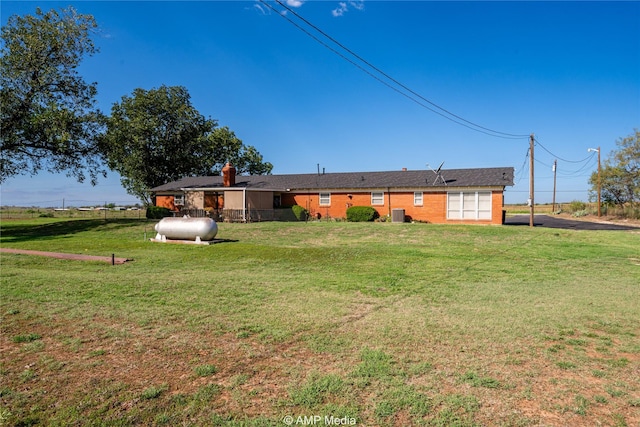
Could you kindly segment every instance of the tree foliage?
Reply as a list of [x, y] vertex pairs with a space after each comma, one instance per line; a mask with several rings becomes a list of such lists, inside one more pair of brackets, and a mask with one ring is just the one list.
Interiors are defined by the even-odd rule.
[[211, 151], [210, 156], [211, 163], [204, 165], [204, 169], [202, 175], [210, 174], [219, 175], [225, 163], [230, 162], [236, 169], [236, 173], [240, 175], [259, 175], [270, 174], [273, 167], [271, 163], [267, 162], [263, 162], [263, 157], [254, 146], [245, 146], [241, 140], [227, 126], [214, 129], [208, 137], [209, 147]]
[[92, 15], [79, 15], [73, 7], [58, 11], [54, 10], [44, 13], [38, 8], [35, 15], [11, 16], [2, 31], [0, 90], [1, 129], [0, 144], [0, 183], [12, 176], [27, 173], [34, 174], [43, 169], [53, 172], [64, 172], [82, 182], [88, 173], [94, 185], [99, 175], [104, 173], [96, 146], [96, 140], [102, 129], [103, 117], [95, 105], [96, 83], [87, 84], [77, 72], [77, 68], [84, 57], [92, 55], [98, 51], [89, 35], [98, 27]]
[[200, 172], [200, 162], [207, 157], [206, 146], [206, 136], [215, 128], [215, 122], [204, 118], [191, 104], [189, 95], [184, 87], [163, 87], [151, 90], [136, 89], [131, 96], [123, 96], [121, 102], [113, 105], [107, 124], [107, 130], [100, 146], [110, 168], [120, 173], [123, 185], [127, 192], [137, 197], [148, 205], [150, 201], [149, 189], [174, 180]]
[[101, 147], [110, 168], [120, 173], [123, 186], [127, 191], [147, 204], [151, 204], [150, 188], [188, 176], [218, 174], [226, 161], [232, 162], [239, 173], [261, 174], [270, 172], [272, 167], [269, 163], [262, 163], [262, 156], [252, 147], [245, 147], [229, 128], [218, 128], [215, 120], [205, 118], [192, 106], [189, 93], [183, 86], [163, 86], [152, 90], [136, 89], [131, 96], [123, 96], [121, 102], [113, 105]]
[[[625, 205], [636, 206], [640, 201], [640, 130], [636, 129], [634, 133], [624, 138], [620, 138], [616, 143], [618, 148], [612, 151], [609, 158], [605, 160], [600, 172], [601, 194], [603, 202], [624, 207]], [[598, 172], [593, 172], [589, 181], [592, 186], [592, 191], [596, 193], [598, 186]]]

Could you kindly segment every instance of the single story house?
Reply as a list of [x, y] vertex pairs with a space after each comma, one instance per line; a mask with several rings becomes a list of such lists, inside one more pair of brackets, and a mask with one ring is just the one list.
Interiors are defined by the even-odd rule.
[[311, 215], [320, 218], [345, 218], [347, 209], [351, 206], [373, 206], [381, 216], [389, 215], [395, 219], [397, 211], [404, 210], [405, 219], [437, 223], [458, 223], [503, 224], [504, 187], [514, 185], [514, 168], [508, 167], [440, 170], [407, 170], [380, 172], [356, 172], [246, 176], [237, 175], [234, 167], [228, 164], [223, 168], [222, 176], [188, 177], [153, 188], [156, 206], [163, 206], [177, 212], [203, 211], [228, 221], [250, 221], [260, 219], [278, 219], [274, 212], [281, 211], [280, 207], [299, 205], [307, 209]]

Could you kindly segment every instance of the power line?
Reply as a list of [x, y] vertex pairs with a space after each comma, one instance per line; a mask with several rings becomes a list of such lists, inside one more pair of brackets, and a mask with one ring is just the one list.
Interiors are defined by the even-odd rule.
[[545, 163], [540, 160], [539, 161], [536, 157], [535, 162], [544, 166], [547, 167], [551, 168], [552, 166], [552, 165]]
[[[265, 0], [259, 0], [265, 5], [320, 44], [377, 80], [398, 93], [406, 97], [424, 108], [445, 118], [457, 124], [467, 128], [490, 136], [508, 139], [518, 139], [527, 138], [529, 135], [507, 133], [488, 128], [475, 123], [453, 113], [438, 105], [414, 91], [369, 62], [348, 48], [307, 20], [285, 4], [280, 0], [275, 0], [275, 2], [320, 34], [370, 68], [412, 95], [411, 96], [386, 82], [350, 59], [327, 44], [275, 8]], [[436, 111], [423, 103], [426, 103], [441, 111]], [[418, 101], [417, 98], [423, 102]]]
[[596, 163], [595, 159], [592, 159], [595, 161], [588, 162], [578, 169], [574, 171], [570, 171], [567, 173], [558, 173], [562, 176], [591, 176], [589, 175], [578, 175], [578, 174], [595, 165]]
[[591, 159], [596, 154], [594, 153], [593, 153], [581, 160], [568, 160], [556, 155], [549, 150], [539, 141], [538, 137], [536, 137], [535, 140], [538, 146], [539, 146], [545, 151], [559, 160], [569, 163], [581, 163]]
[[[565, 159], [553, 153], [542, 144], [536, 136], [535, 140], [537, 145], [549, 154], [553, 156], [557, 159], [567, 163], [577, 164], [584, 163], [578, 169], [565, 172], [558, 172], [558, 175], [565, 177], [570, 177], [585, 176], [583, 175], [577, 175], [593, 165], [594, 161], [595, 153], [592, 153], [583, 159], [579, 160], [571, 160]], [[538, 160], [535, 161], [546, 166], [550, 166], [548, 165]]]
[[521, 181], [524, 176], [524, 173], [529, 170], [528, 169], [527, 165], [527, 161], [529, 157], [529, 150], [527, 149], [524, 160], [522, 166], [518, 170], [519, 177], [515, 178], [514, 176], [514, 184], [517, 185]]

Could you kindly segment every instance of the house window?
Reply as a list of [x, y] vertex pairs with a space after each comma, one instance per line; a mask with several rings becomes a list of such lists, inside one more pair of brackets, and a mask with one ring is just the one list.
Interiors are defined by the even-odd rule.
[[491, 220], [491, 192], [451, 192], [447, 194], [447, 219], [460, 219], [487, 220]]
[[319, 193], [319, 205], [324, 206], [329, 206], [331, 203], [331, 193], [327, 192], [323, 193]]
[[422, 206], [423, 204], [423, 192], [414, 192], [414, 206]]
[[179, 206], [184, 206], [184, 194], [178, 194], [174, 195], [174, 205]]
[[384, 193], [382, 192], [372, 192], [371, 195], [371, 204], [374, 205], [384, 205]]

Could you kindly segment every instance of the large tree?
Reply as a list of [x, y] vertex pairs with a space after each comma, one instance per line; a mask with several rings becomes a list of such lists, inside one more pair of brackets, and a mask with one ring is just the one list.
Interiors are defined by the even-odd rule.
[[[600, 173], [601, 195], [604, 202], [610, 204], [618, 205], [623, 207], [627, 205], [636, 206], [640, 201], [640, 130], [636, 129], [634, 133], [624, 138], [620, 138], [617, 142], [617, 149], [612, 151], [609, 158], [605, 160]], [[598, 172], [593, 172], [589, 181], [592, 186], [592, 190], [594, 194], [598, 187]]]
[[263, 157], [254, 146], [246, 146], [227, 126], [214, 129], [208, 137], [209, 149], [212, 150], [209, 157], [210, 163], [205, 165], [202, 174], [220, 174], [223, 166], [227, 162], [231, 163], [236, 169], [236, 173], [240, 175], [263, 175], [271, 173], [273, 166], [270, 162], [263, 162]]
[[163, 86], [152, 90], [136, 89], [131, 96], [124, 96], [120, 102], [113, 105], [101, 147], [110, 168], [119, 172], [125, 189], [148, 205], [152, 202], [149, 189], [187, 176], [218, 174], [225, 161], [232, 161], [240, 173], [262, 174], [271, 172], [271, 164], [262, 162], [262, 156], [252, 147], [247, 147], [227, 128], [218, 128], [215, 120], [205, 118], [192, 106], [189, 93], [183, 86]]
[[1, 132], [0, 141], [0, 183], [14, 175], [28, 173], [34, 174], [43, 169], [52, 172], [64, 172], [82, 182], [89, 174], [92, 184], [96, 183], [98, 175], [105, 173], [96, 147], [96, 140], [102, 129], [103, 117], [95, 105], [96, 83], [87, 84], [78, 73], [77, 68], [84, 57], [93, 55], [97, 50], [90, 36], [97, 26], [93, 16], [80, 14], [70, 7], [60, 11], [52, 10], [45, 13], [38, 8], [34, 15], [11, 16], [2, 30], [0, 89]]

